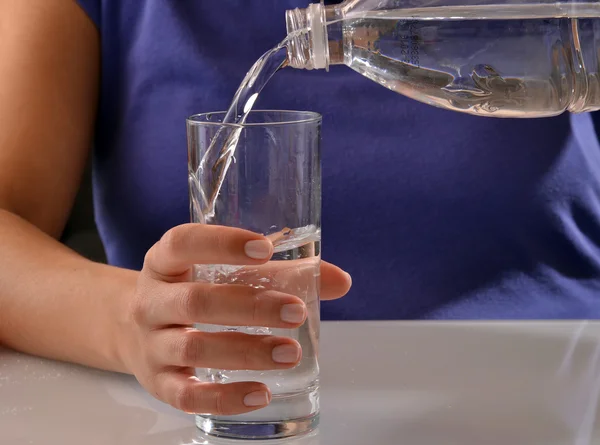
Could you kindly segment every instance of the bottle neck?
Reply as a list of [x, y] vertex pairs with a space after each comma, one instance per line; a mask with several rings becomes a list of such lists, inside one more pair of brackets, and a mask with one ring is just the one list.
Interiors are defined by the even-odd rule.
[[286, 21], [288, 36], [287, 48], [288, 56], [288, 66], [298, 69], [328, 69], [329, 65], [343, 63], [343, 54], [341, 42], [329, 40], [327, 23], [334, 20], [339, 13], [334, 6], [325, 6], [321, 3], [315, 3], [304, 9], [297, 8], [286, 12]]

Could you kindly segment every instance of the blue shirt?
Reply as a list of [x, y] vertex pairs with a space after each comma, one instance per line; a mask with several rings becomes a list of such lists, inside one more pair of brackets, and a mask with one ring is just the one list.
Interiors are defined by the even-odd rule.
[[[492, 318], [600, 318], [600, 150], [594, 125], [595, 115], [566, 115], [545, 119], [497, 119], [476, 117], [434, 108], [400, 96], [340, 65], [327, 72], [286, 69], [276, 75], [256, 104], [257, 108], [313, 110], [323, 113], [323, 258], [344, 268], [353, 275], [354, 286], [347, 298], [322, 304], [323, 319]], [[306, 6], [307, 0], [202, 1], [198, 0], [78, 0], [100, 31], [102, 46], [102, 81], [94, 160], [94, 181], [97, 222], [111, 264], [139, 270], [146, 250], [170, 227], [189, 221], [185, 118], [194, 113], [226, 109], [241, 79], [256, 59], [285, 36], [284, 10]]]

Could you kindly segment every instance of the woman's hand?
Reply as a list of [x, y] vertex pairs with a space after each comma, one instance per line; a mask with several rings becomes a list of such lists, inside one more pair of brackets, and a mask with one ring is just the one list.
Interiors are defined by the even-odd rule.
[[[299, 343], [291, 338], [228, 332], [202, 332], [191, 327], [195, 323], [235, 326], [260, 326], [292, 329], [301, 326], [307, 318], [306, 295], [294, 295], [294, 291], [312, 289], [302, 285], [303, 281], [315, 283], [314, 271], [300, 263], [293, 265], [288, 261], [269, 261], [273, 253], [273, 244], [265, 237], [242, 229], [194, 224], [186, 224], [171, 229], [148, 251], [136, 290], [120, 326], [125, 340], [120, 358], [146, 389], [157, 398], [185, 412], [221, 415], [239, 414], [264, 407], [270, 402], [271, 395], [268, 388], [260, 382], [244, 382], [225, 384], [201, 382], [195, 376], [195, 368], [259, 370], [288, 369], [297, 365], [302, 353]], [[245, 285], [192, 282], [193, 264], [221, 264], [247, 266], [241, 271], [250, 278], [243, 280]], [[351, 283], [349, 275], [333, 265], [321, 262], [321, 297], [326, 300], [341, 297], [349, 290]], [[268, 286], [250, 286], [252, 277], [269, 276]]]

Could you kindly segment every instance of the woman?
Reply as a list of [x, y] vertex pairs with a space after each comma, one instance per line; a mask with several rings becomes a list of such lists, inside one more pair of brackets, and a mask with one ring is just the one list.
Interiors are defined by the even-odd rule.
[[[301, 0], [212, 1], [34, 0], [19, 2], [0, 0], [0, 120], [3, 124], [0, 147], [0, 340], [9, 347], [44, 356], [132, 374], [156, 397], [184, 411], [232, 414], [259, 408], [270, 402], [268, 388], [256, 382], [217, 386], [194, 380], [192, 367], [289, 368], [299, 361], [298, 343], [285, 338], [208, 335], [187, 328], [191, 322], [299, 326], [307, 315], [302, 302], [293, 295], [269, 293], [257, 296], [250, 291], [188, 283], [191, 263], [263, 264], [273, 248], [264, 236], [230, 228], [188, 225], [185, 118], [193, 113], [225, 109], [246, 69], [285, 35], [284, 10], [305, 5]], [[485, 318], [597, 317], [600, 313], [600, 215], [599, 152], [590, 115], [536, 120], [485, 119], [439, 110], [403, 98], [342, 67], [333, 67], [329, 73], [284, 70], [276, 75], [256, 105], [272, 108], [313, 109], [323, 113], [324, 239], [325, 257], [348, 268], [355, 280], [354, 292], [340, 302], [323, 304], [324, 319]], [[96, 216], [110, 265], [88, 262], [56, 241], [63, 229], [93, 140]], [[322, 298], [331, 299], [344, 295], [350, 287], [349, 275], [327, 262], [322, 267]], [[258, 316], [248, 320], [258, 300]]]

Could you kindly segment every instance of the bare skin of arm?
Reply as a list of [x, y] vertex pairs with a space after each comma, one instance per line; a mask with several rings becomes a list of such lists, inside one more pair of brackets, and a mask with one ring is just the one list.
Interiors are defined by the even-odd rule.
[[117, 371], [126, 371], [118, 355], [118, 340], [112, 328], [120, 310], [118, 301], [133, 293], [138, 273], [87, 261], [58, 242], [77, 192], [92, 140], [100, 72], [98, 32], [75, 2], [62, 0], [0, 1], [0, 119], [3, 128], [0, 138], [0, 343], [30, 353]]
[[[302, 353], [300, 345], [291, 338], [220, 332], [206, 333], [192, 329], [193, 323], [294, 328], [306, 322], [307, 307], [300, 297], [288, 293], [295, 286], [261, 291], [249, 287], [190, 282], [192, 264], [241, 264], [272, 273], [278, 262], [269, 262], [273, 251], [272, 241], [261, 235], [234, 228], [186, 224], [170, 229], [148, 252], [140, 273], [91, 262], [58, 243], [79, 185], [93, 136], [100, 69], [100, 44], [97, 29], [73, 0], [0, 0], [0, 121], [3, 125], [0, 138], [0, 344], [31, 354], [131, 374], [155, 397], [183, 411], [219, 414], [235, 414], [258, 409], [271, 402], [270, 389], [260, 382], [221, 384], [202, 382], [195, 378], [195, 367], [238, 369], [288, 369], [298, 364]], [[331, 299], [343, 296], [352, 284], [349, 276], [336, 266], [323, 262], [321, 268], [321, 299]], [[294, 278], [314, 280], [314, 275], [293, 274]]]

